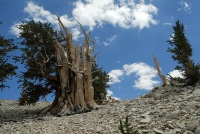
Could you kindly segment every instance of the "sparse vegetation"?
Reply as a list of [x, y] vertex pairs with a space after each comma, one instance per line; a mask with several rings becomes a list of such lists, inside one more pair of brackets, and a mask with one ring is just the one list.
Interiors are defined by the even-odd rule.
[[118, 128], [120, 130], [121, 134], [139, 134], [138, 130], [133, 129], [133, 128], [129, 122], [129, 117], [127, 116], [126, 115], [124, 123], [120, 118], [120, 124]]

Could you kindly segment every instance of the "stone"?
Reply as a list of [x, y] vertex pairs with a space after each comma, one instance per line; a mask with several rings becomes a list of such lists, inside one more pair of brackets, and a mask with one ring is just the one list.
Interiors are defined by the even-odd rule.
[[193, 121], [188, 121], [187, 124], [187, 129], [191, 131], [194, 131], [196, 128], [197, 127], [199, 126], [199, 121], [197, 120], [191, 120]]
[[156, 128], [152, 129], [158, 134], [163, 134], [164, 132]]
[[168, 119], [177, 119], [179, 115], [180, 111], [181, 110], [176, 110], [178, 111], [174, 111], [172, 112], [166, 113], [165, 117]]
[[196, 111], [196, 116], [200, 116], [200, 111]]
[[182, 133], [181, 129], [175, 128], [174, 130], [176, 134], [182, 134]]
[[185, 124], [183, 123], [176, 123], [177, 126], [182, 129], [185, 128]]
[[200, 88], [196, 88], [193, 92], [194, 97], [195, 96], [198, 96], [199, 98], [200, 94]]
[[166, 115], [166, 111], [162, 111], [159, 115], [161, 116], [159, 117], [165, 117]]
[[132, 108], [131, 111], [133, 112], [137, 111], [137, 108]]
[[[129, 118], [129, 122], [133, 128], [138, 130], [139, 133], [152, 134], [193, 134], [200, 134], [200, 117], [199, 119], [200, 113], [200, 97], [195, 93], [198, 92], [197, 87], [185, 87], [183, 91], [182, 89], [179, 90], [180, 87], [173, 87], [168, 85], [163, 87], [158, 87], [148, 94], [135, 99], [115, 101], [115, 102], [104, 104], [100, 109], [85, 113], [72, 115], [68, 116], [58, 117], [54, 116], [49, 113], [46, 115], [36, 115], [30, 111], [36, 111], [45, 107], [52, 103], [46, 102], [37, 102], [35, 106], [31, 105], [27, 106], [18, 106], [17, 101], [5, 100], [0, 100], [1, 105], [0, 108], [0, 133], [22, 133], [26, 132], [31, 133], [67, 133], [71, 134], [80, 133], [88, 134], [95, 133], [107, 134], [112, 133], [110, 134], [120, 133], [118, 128], [120, 118], [123, 122], [127, 114]], [[26, 111], [26, 115], [24, 111]]]
[[141, 120], [140, 123], [150, 123], [151, 121], [151, 119], [149, 115], [144, 115], [146, 116], [142, 116], [145, 118]]
[[154, 99], [156, 100], [160, 100], [161, 98], [161, 93], [155, 93], [153, 96]]
[[175, 127], [171, 124], [167, 124], [166, 127], [168, 127], [170, 129], [174, 129]]
[[98, 126], [97, 125], [96, 132], [99, 133], [103, 130], [102, 127]]
[[195, 134], [200, 134], [200, 127], [198, 127], [197, 129], [196, 127]]

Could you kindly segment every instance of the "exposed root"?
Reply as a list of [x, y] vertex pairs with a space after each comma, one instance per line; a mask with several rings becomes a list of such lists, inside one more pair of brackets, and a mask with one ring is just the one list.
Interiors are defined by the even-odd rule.
[[87, 104], [90, 109], [92, 109], [97, 110], [101, 108], [101, 106], [97, 105], [95, 101], [93, 100], [87, 103]]

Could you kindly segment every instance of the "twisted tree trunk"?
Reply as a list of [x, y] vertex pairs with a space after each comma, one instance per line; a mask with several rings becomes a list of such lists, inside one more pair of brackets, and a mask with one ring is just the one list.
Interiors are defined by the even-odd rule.
[[92, 79], [91, 66], [95, 56], [93, 58], [92, 55], [93, 49], [90, 48], [90, 39], [89, 34], [86, 34], [84, 30], [81, 25], [80, 25], [83, 30], [85, 37], [85, 44], [83, 48], [78, 45], [74, 46], [72, 42], [72, 36], [67, 30], [62, 23], [59, 17], [58, 16], [58, 20], [60, 25], [62, 29], [62, 35], [66, 42], [66, 46], [61, 45], [58, 40], [55, 40], [55, 54], [57, 61], [57, 67], [59, 75], [59, 85], [56, 91], [56, 96], [54, 101], [51, 105], [46, 108], [42, 110], [42, 113], [46, 113], [49, 112], [56, 115], [60, 116], [84, 112], [92, 110], [90, 109], [98, 108], [98, 106], [94, 100], [94, 89], [92, 85]]

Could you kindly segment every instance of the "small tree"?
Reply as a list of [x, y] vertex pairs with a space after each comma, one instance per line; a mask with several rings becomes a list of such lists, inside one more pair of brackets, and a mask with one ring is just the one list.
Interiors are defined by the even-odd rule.
[[167, 41], [171, 46], [171, 47], [170, 49], [169, 47], [167, 51], [172, 53], [172, 59], [178, 62], [178, 64], [175, 69], [182, 70], [180, 71], [184, 72], [183, 74], [185, 77], [185, 83], [188, 85], [194, 85], [199, 79], [200, 73], [199, 75], [199, 70], [198, 65], [197, 67], [191, 59], [190, 59], [192, 55], [192, 47], [185, 35], [184, 25], [183, 24], [178, 21], [180, 20], [178, 20], [173, 28], [174, 31], [172, 36], [171, 34], [171, 39]]
[[12, 58], [10, 54], [9, 53], [17, 49], [17, 46], [13, 44], [13, 39], [5, 39], [4, 36], [0, 36], [0, 90], [2, 90], [7, 87], [9, 87], [9, 86], [5, 84], [6, 80], [6, 79], [10, 79], [13, 75], [16, 75], [16, 71], [15, 71], [17, 68], [17, 66], [15, 66], [10, 63], [9, 63]]
[[120, 125], [118, 127], [119, 131], [120, 129], [121, 134], [139, 134], [138, 130], [134, 130], [130, 123], [129, 122], [128, 118], [129, 119], [128, 115], [127, 117], [126, 115], [124, 123], [120, 118]]
[[102, 67], [100, 68], [98, 68], [98, 66], [95, 61], [92, 65], [92, 72], [93, 84], [92, 82], [94, 89], [94, 97], [95, 101], [100, 103], [101, 101], [106, 99], [106, 95], [107, 93], [106, 89], [110, 87], [109, 86], [107, 83], [109, 80], [109, 75], [104, 71], [103, 71]]

